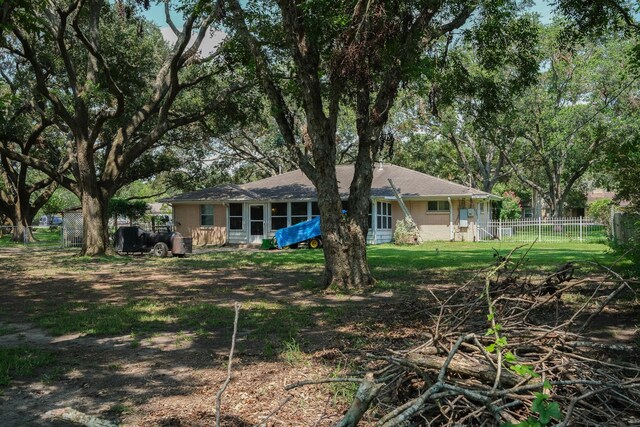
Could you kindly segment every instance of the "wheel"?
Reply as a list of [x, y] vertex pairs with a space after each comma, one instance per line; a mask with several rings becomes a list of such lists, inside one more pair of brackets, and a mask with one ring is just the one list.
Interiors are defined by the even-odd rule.
[[165, 243], [161, 242], [159, 242], [154, 246], [153, 250], [153, 254], [158, 257], [166, 257], [168, 253], [168, 247]]
[[308, 243], [308, 247], [311, 249], [316, 249], [321, 247], [322, 246], [322, 242], [320, 238], [312, 238]]

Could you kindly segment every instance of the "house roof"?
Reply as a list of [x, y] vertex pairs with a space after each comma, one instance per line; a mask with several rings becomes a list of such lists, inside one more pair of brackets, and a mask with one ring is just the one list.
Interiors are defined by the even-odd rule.
[[[239, 185], [233, 184], [227, 184], [183, 194], [162, 200], [173, 203], [193, 201], [234, 201], [257, 200], [296, 200], [315, 199], [317, 195], [315, 187], [300, 169], [290, 172], [249, 183]], [[391, 164], [383, 164], [374, 168], [371, 194], [374, 198], [385, 198], [394, 197], [393, 191], [387, 179], [391, 179], [403, 198], [425, 198], [466, 197], [499, 199], [495, 195], [409, 169]], [[336, 167], [336, 172], [340, 193], [343, 198], [347, 198], [354, 171], [354, 165], [341, 165]]]

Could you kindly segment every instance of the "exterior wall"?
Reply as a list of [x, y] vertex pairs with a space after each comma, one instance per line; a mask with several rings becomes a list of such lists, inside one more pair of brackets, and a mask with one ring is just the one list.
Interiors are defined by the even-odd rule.
[[193, 238], [193, 244], [197, 246], [204, 245], [224, 245], [227, 241], [227, 210], [225, 206], [221, 204], [214, 204], [214, 226], [200, 226], [200, 204], [192, 204], [186, 205], [178, 204], [173, 206], [174, 223], [176, 226], [176, 230], [184, 236]]
[[[427, 201], [405, 201], [406, 205], [419, 228], [423, 241], [447, 241], [451, 240], [450, 220], [450, 212], [433, 212], [427, 210]], [[452, 199], [451, 203], [453, 212], [453, 240], [458, 241], [473, 241], [477, 235], [477, 226], [476, 222], [478, 214], [478, 203], [469, 199], [463, 200]], [[460, 225], [460, 208], [466, 209], [473, 208], [476, 214], [467, 218], [467, 226], [465, 227]], [[394, 202], [392, 210], [394, 221], [394, 230], [396, 222], [404, 217], [404, 215], [400, 208], [399, 203]]]
[[[174, 212], [174, 221], [177, 231], [186, 236], [192, 236], [194, 245], [250, 244], [250, 205], [264, 205], [264, 238], [272, 238], [275, 232], [271, 230], [271, 215], [270, 202], [243, 203], [243, 230], [228, 230], [228, 208], [222, 204], [214, 204], [214, 226], [200, 226], [200, 204], [178, 204], [173, 206]], [[443, 212], [427, 212], [427, 201], [404, 201], [414, 220], [418, 224], [423, 241], [447, 241], [451, 240], [449, 211]], [[453, 241], [474, 241], [478, 234], [479, 203], [484, 202], [469, 199], [463, 200], [453, 199], [452, 203], [453, 213]], [[404, 215], [398, 202], [394, 200], [378, 200], [391, 204], [392, 216], [392, 229], [376, 230], [377, 218], [376, 201], [373, 201], [372, 226], [367, 235], [367, 243], [372, 244], [387, 243], [393, 241], [393, 234], [397, 221], [403, 219]], [[476, 214], [467, 218], [468, 224], [465, 228], [460, 226], [460, 208], [468, 209], [473, 208]], [[288, 223], [291, 224], [291, 210], [289, 205], [288, 210]], [[310, 204], [307, 218], [311, 217]]]
[[450, 240], [450, 231], [449, 224], [450, 220], [449, 216], [449, 212], [427, 212], [427, 201], [408, 201], [405, 202], [414, 220], [419, 227], [423, 241], [444, 240]]

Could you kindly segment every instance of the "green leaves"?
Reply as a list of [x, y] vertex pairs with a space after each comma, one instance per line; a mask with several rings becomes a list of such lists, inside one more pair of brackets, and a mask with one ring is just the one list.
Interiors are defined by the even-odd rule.
[[530, 366], [521, 364], [515, 364], [511, 366], [510, 365], [510, 369], [519, 375], [525, 377], [530, 376], [528, 377], [535, 378], [540, 377], [540, 375], [535, 372]]
[[538, 416], [538, 420], [541, 425], [545, 425], [549, 423], [552, 419], [561, 420], [561, 413], [559, 404], [556, 402], [548, 402], [549, 396], [545, 394], [536, 392], [535, 395], [536, 397], [533, 402], [532, 407], [532, 412], [539, 414]]
[[[552, 419], [559, 421], [562, 419], [562, 415], [560, 407], [558, 403], [549, 401], [549, 395], [535, 391], [535, 399], [533, 400], [531, 409], [534, 414], [537, 414], [537, 417], [531, 416], [517, 424], [506, 423], [501, 427], [543, 427], [549, 424]], [[543, 387], [545, 389], [552, 387], [549, 382], [545, 380]]]

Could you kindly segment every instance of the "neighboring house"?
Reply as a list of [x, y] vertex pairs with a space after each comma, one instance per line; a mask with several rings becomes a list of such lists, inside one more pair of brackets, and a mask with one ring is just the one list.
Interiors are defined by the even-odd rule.
[[[186, 236], [192, 236], [194, 245], [259, 244], [263, 239], [272, 237], [277, 229], [305, 221], [319, 215], [315, 188], [310, 181], [300, 170], [241, 185], [227, 184], [183, 194], [161, 200], [173, 206], [173, 219], [177, 231]], [[370, 244], [391, 242], [396, 221], [405, 218], [387, 179], [392, 179], [420, 230], [423, 240], [459, 240], [472, 241], [477, 239], [479, 230], [490, 218], [490, 201], [500, 199], [494, 195], [415, 171], [390, 164], [384, 164], [374, 169], [371, 193], [371, 215], [370, 228], [367, 239]], [[336, 170], [345, 210], [354, 169], [353, 165], [341, 165]]]

